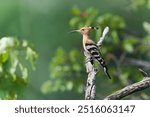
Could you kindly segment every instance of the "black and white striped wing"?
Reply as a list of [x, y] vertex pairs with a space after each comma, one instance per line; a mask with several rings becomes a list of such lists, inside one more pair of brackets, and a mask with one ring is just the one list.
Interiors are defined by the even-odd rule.
[[92, 56], [93, 58], [99, 61], [103, 61], [102, 60], [100, 53], [98, 49], [98, 46], [95, 44], [85, 44], [85, 46], [87, 50]]
[[88, 52], [90, 53], [94, 60], [95, 58], [100, 64], [103, 68], [104, 71], [107, 76], [111, 79], [111, 78], [108, 72], [108, 69], [103, 58], [102, 57], [98, 49], [98, 46], [96, 44], [90, 43], [92, 44], [85, 44], [85, 46]]

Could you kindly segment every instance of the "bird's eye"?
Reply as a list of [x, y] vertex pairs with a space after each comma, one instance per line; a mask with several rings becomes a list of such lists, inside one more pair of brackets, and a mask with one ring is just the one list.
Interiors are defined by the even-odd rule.
[[84, 29], [81, 30], [84, 31]]

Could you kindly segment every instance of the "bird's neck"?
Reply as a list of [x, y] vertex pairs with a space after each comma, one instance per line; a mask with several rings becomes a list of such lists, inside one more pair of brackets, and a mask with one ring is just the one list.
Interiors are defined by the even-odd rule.
[[83, 35], [83, 45], [86, 44], [90, 43], [94, 43], [91, 39], [89, 35]]
[[83, 35], [83, 40], [90, 40], [90, 36], [88, 34], [84, 34], [86, 35]]

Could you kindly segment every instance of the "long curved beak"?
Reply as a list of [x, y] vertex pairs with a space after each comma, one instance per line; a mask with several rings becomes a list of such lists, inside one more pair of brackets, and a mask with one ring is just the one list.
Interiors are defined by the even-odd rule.
[[73, 30], [68, 33], [80, 32], [80, 30]]

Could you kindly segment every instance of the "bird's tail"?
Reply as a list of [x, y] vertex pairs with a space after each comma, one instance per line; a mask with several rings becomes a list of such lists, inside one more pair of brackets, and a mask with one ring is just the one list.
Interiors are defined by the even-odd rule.
[[111, 78], [108, 71], [107, 67], [103, 67], [105, 73], [108, 77], [110, 80]]
[[110, 79], [111, 79], [110, 74], [109, 76], [107, 65], [106, 67], [105, 61], [101, 58], [99, 59], [97, 59], [101, 66], [102, 66], [105, 73], [108, 77]]

